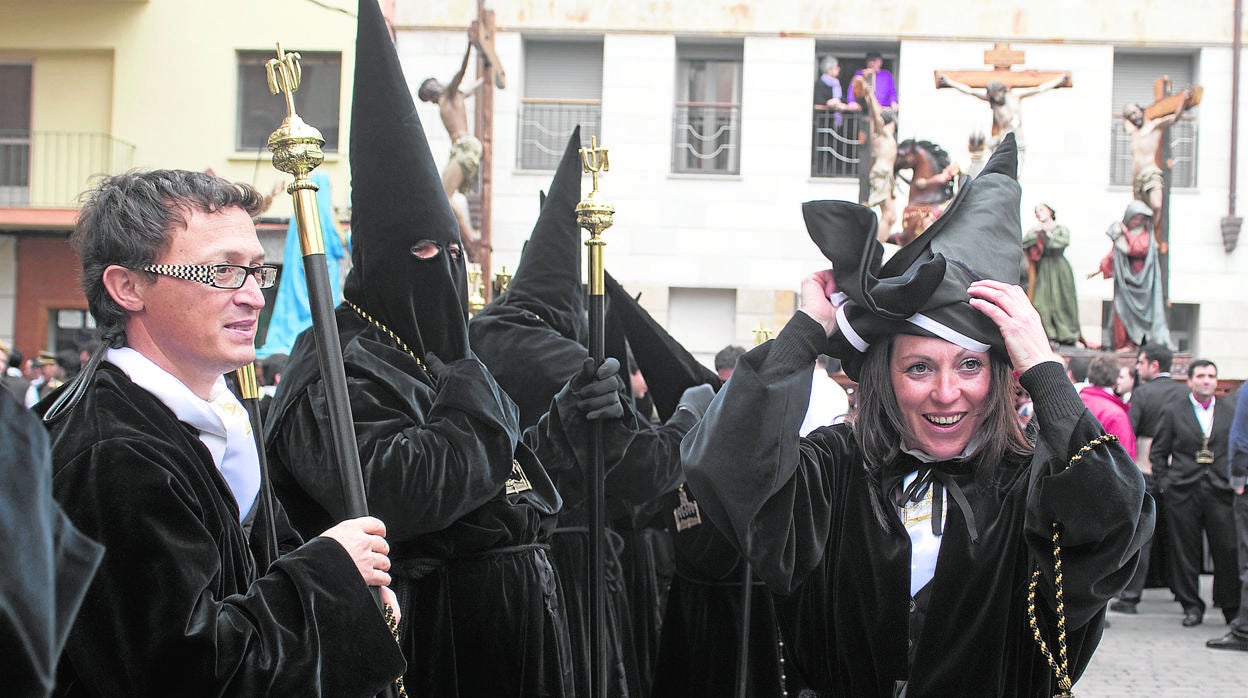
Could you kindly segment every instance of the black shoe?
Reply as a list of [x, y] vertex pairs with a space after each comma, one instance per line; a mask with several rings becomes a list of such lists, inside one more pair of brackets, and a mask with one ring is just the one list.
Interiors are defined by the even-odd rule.
[[1128, 601], [1116, 600], [1109, 604], [1109, 610], [1114, 612], [1128, 614], [1138, 614], [1137, 603]]
[[1237, 637], [1233, 632], [1228, 632], [1227, 634], [1219, 638], [1208, 640], [1205, 645], [1209, 648], [1218, 649], [1235, 650], [1248, 652], [1248, 638]]
[[1203, 611], [1193, 608], [1185, 610], [1184, 617], [1182, 624], [1183, 627], [1193, 627], [1199, 625], [1203, 622]]

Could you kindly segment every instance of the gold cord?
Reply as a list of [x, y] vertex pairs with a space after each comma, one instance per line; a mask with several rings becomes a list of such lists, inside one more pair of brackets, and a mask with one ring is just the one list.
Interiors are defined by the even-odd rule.
[[[1042, 654], [1052, 669], [1057, 680], [1059, 691], [1054, 698], [1073, 698], [1073, 683], [1069, 675], [1066, 636], [1066, 620], [1064, 609], [1063, 577], [1060, 545], [1061, 529], [1056, 522], [1051, 524], [1053, 541], [1055, 611], [1057, 618], [1057, 629], [1058, 657], [1055, 659], [1043, 638], [1037, 617], [1035, 601], [1040, 575], [1039, 565], [1034, 569], [1028, 587], [1026, 614], [1036, 642]], [[1113, 441], [1117, 441], [1117, 437], [1111, 434], [1103, 434], [1084, 445], [1070, 460], [1066, 468], [1071, 467], [1082, 460], [1083, 456], [1097, 446]]]
[[[383, 613], [385, 621], [396, 642], [401, 645], [397, 621], [392, 604], [385, 604]], [[405, 688], [403, 677], [401, 673], [393, 682], [398, 698], [408, 698]]]
[[399, 336], [382, 323], [371, 316], [351, 301], [344, 299], [344, 303], [363, 319], [381, 330], [391, 338], [399, 348], [409, 355], [426, 374], [431, 375], [424, 363]]

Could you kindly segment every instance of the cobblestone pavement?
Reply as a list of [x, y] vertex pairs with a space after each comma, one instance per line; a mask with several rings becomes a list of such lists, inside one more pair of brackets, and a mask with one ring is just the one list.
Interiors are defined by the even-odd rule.
[[[1135, 615], [1108, 612], [1110, 624], [1089, 667], [1073, 691], [1080, 698], [1104, 698], [1152, 696], [1248, 698], [1248, 652], [1206, 649], [1204, 641], [1224, 635], [1228, 631], [1220, 609], [1208, 608], [1204, 624], [1191, 628], [1181, 627], [1182, 610], [1168, 589], [1147, 589]], [[1211, 597], [1211, 577], [1204, 574], [1201, 578], [1202, 597], [1208, 602]]]

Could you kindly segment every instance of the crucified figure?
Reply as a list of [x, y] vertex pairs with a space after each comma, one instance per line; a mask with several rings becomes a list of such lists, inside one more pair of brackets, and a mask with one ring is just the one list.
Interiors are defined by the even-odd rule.
[[958, 91], [981, 100], [988, 102], [993, 114], [993, 125], [990, 137], [987, 142], [988, 151], [995, 150], [1007, 133], [1014, 132], [1017, 145], [1020, 172], [1025, 148], [1022, 127], [1021, 100], [1069, 84], [1071, 74], [1067, 72], [1057, 77], [1033, 87], [1021, 87], [1011, 88], [999, 81], [990, 82], [983, 88], [974, 88], [943, 75], [937, 75], [938, 87], [950, 87]]
[[1129, 134], [1131, 148], [1134, 198], [1148, 205], [1153, 214], [1153, 229], [1157, 231], [1163, 196], [1163, 173], [1158, 160], [1162, 137], [1166, 128], [1176, 122], [1191, 102], [1193, 90], [1189, 88], [1183, 91], [1183, 98], [1174, 112], [1154, 119], [1147, 118], [1143, 108], [1137, 104], [1127, 104], [1122, 113], [1124, 130]]
[[894, 169], [898, 148], [896, 134], [895, 112], [890, 108], [882, 108], [875, 94], [874, 87], [875, 70], [868, 69], [854, 79], [855, 84], [860, 81], [865, 84], [863, 89], [867, 112], [871, 121], [871, 168], [868, 174], [869, 188], [867, 207], [878, 206], [880, 219], [876, 237], [882, 242], [889, 240], [896, 215], [894, 196]]
[[478, 79], [466, 90], [461, 88], [464, 79], [472, 49], [471, 41], [466, 50], [459, 70], [445, 86], [433, 76], [423, 81], [418, 91], [420, 101], [438, 104], [441, 119], [452, 141], [449, 160], [442, 174], [444, 189], [458, 220], [462, 239], [471, 249], [479, 241], [480, 235], [472, 228], [467, 211], [456, 203], [454, 196], [457, 191], [467, 196], [476, 186], [479, 179], [483, 147], [481, 141], [469, 132], [466, 98], [475, 94], [484, 83], [484, 79]]

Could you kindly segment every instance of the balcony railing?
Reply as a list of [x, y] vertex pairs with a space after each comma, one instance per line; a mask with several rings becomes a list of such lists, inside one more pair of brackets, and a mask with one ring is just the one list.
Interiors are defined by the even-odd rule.
[[121, 173], [133, 166], [135, 146], [105, 134], [0, 130], [0, 207], [77, 207], [80, 193], [87, 189], [93, 175]]
[[737, 174], [740, 170], [740, 106], [735, 104], [709, 103], [677, 103], [673, 119], [673, 153], [672, 172], [677, 173], [698, 173]]
[[837, 112], [818, 107], [813, 110], [811, 177], [835, 177], [858, 178], [866, 161], [865, 136], [868, 127], [863, 112]]
[[581, 125], [581, 139], [584, 146], [588, 147], [591, 136], [601, 137], [601, 100], [575, 100], [523, 99], [521, 105], [518, 127], [517, 168], [527, 170], [556, 170], [565, 150], [568, 139], [576, 125]]

